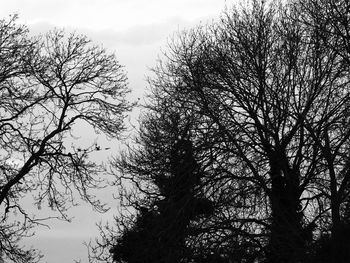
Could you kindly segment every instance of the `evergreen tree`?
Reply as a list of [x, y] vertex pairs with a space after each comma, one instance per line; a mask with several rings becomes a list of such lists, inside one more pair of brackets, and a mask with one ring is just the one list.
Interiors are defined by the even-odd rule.
[[[158, 194], [148, 205], [139, 207], [136, 219], [130, 227], [125, 229], [111, 250], [114, 261], [119, 262], [139, 263], [144, 262], [158, 262], [171, 263], [181, 262], [192, 257], [190, 249], [186, 244], [186, 240], [191, 234], [191, 221], [212, 211], [212, 203], [201, 194], [200, 188], [202, 173], [200, 166], [195, 158], [194, 148], [190, 134], [190, 123], [182, 118], [178, 113], [167, 113], [159, 119], [156, 115], [149, 114], [143, 123], [144, 127], [139, 142], [141, 146], [140, 150], [124, 158], [118, 165], [121, 170], [141, 178], [146, 175], [148, 180], [156, 187]], [[156, 170], [157, 166], [162, 170]]]

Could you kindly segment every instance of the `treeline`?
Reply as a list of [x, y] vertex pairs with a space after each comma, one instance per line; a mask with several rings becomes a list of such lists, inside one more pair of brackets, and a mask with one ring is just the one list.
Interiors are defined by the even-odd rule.
[[[180, 262], [203, 263], [295, 263], [350, 262], [350, 34], [350, 2], [343, 0], [270, 1], [250, 0], [225, 11], [218, 21], [179, 33], [153, 71], [149, 81], [150, 90], [135, 141], [110, 164], [116, 178], [116, 192], [121, 211], [109, 225], [100, 225], [101, 237], [88, 246], [90, 262], [147, 263], [176, 263]], [[79, 196], [101, 212], [106, 209], [93, 194], [93, 190], [103, 186], [104, 181], [100, 175], [107, 169], [89, 158], [89, 153], [102, 150], [97, 143], [85, 148], [74, 143], [82, 122], [111, 139], [120, 139], [125, 115], [134, 105], [125, 98], [128, 92], [125, 73], [114, 55], [92, 44], [86, 37], [57, 30], [42, 36], [30, 37], [27, 28], [16, 23], [16, 16], [0, 23], [0, 254], [13, 262], [38, 262], [41, 258], [37, 251], [20, 246], [21, 240], [46, 219], [33, 216], [22, 203], [23, 198], [32, 194], [37, 208], [49, 207], [63, 219], [69, 220], [67, 212]]]
[[139, 133], [133, 146], [112, 164], [120, 181], [119, 195], [123, 210], [116, 218], [114, 229], [101, 227], [102, 240], [91, 251], [95, 258], [105, 261], [136, 263], [147, 262], [267, 262], [271, 263], [324, 262], [350, 262], [350, 205], [349, 201], [350, 157], [350, 87], [349, 83], [350, 41], [350, 5], [348, 1], [331, 0], [327, 1], [310, 0], [281, 2], [252, 1], [226, 11], [218, 22], [186, 31], [174, 39], [163, 59], [153, 71], [155, 76], [149, 80], [151, 90], [145, 114], [141, 116]]

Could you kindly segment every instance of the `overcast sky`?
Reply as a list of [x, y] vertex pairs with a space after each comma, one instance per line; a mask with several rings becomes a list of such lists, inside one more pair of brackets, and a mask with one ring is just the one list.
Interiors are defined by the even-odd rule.
[[[98, 44], [102, 45], [111, 52], [115, 52], [121, 64], [125, 66], [128, 75], [130, 87], [133, 91], [134, 96], [142, 96], [147, 86], [145, 79], [151, 67], [155, 65], [157, 57], [161, 49], [166, 50], [167, 38], [171, 37], [176, 31], [188, 28], [197, 24], [210, 21], [218, 16], [225, 6], [226, 0], [72, 0], [68, 1], [58, 0], [8, 0], [1, 1], [0, 18], [7, 18], [10, 14], [18, 13], [21, 23], [28, 25], [32, 33], [43, 33], [55, 27], [65, 28], [69, 31], [73, 30], [85, 34]], [[48, 222], [52, 229], [41, 228], [37, 230], [35, 236], [27, 240], [25, 244], [32, 245], [41, 250], [45, 256], [43, 262], [54, 263], [72, 263], [74, 259], [82, 259], [82, 263], [87, 263], [86, 251], [82, 242], [94, 237], [97, 233], [95, 223], [101, 219], [106, 220], [111, 217], [115, 209], [105, 215], [101, 215], [94, 212], [86, 205], [82, 205], [69, 212], [74, 218], [71, 223], [63, 222]], [[106, 191], [99, 194], [105, 201], [111, 200], [111, 191]], [[233, 1], [227, 0], [228, 6]]]

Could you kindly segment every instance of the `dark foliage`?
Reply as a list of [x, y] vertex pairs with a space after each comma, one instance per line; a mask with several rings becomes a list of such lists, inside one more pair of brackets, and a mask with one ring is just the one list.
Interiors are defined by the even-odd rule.
[[[350, 163], [349, 66], [349, 4], [345, 1], [291, 1], [283, 3], [252, 0], [243, 6], [226, 11], [218, 22], [181, 33], [171, 44], [164, 58], [154, 70], [155, 75], [150, 81], [152, 92], [150, 107], [152, 113], [143, 119], [140, 137], [141, 147], [115, 164], [124, 179], [128, 178], [138, 190], [131, 195], [121, 192], [121, 198], [128, 198], [128, 204], [138, 212], [136, 218], [129, 216], [126, 225], [117, 219], [118, 230], [107, 238], [114, 254], [124, 255], [122, 247], [128, 252], [135, 243], [141, 252], [148, 240], [156, 243], [164, 237], [158, 233], [172, 233], [172, 228], [162, 224], [169, 214], [176, 218], [175, 211], [184, 211], [173, 234], [172, 243], [162, 242], [158, 245], [166, 255], [172, 255], [172, 259], [158, 255], [159, 251], [152, 246], [144, 251], [149, 258], [143, 262], [211, 262], [265, 262], [269, 263], [348, 262], [349, 200]], [[212, 206], [211, 212], [197, 217], [187, 207], [187, 201], [192, 205], [197, 199]], [[193, 158], [174, 154], [190, 141], [192, 145]], [[199, 195], [181, 202], [181, 196], [187, 196], [194, 185]], [[164, 129], [174, 118], [181, 121], [170, 129]], [[113, 258], [120, 262], [137, 262], [125, 257]], [[189, 162], [185, 169], [180, 169], [178, 164]], [[200, 172], [197, 177], [193, 175], [197, 165]], [[180, 131], [188, 131], [183, 138]]]
[[[112, 249], [113, 259], [117, 262], [179, 262], [192, 257], [190, 249], [186, 246], [186, 238], [191, 235], [190, 222], [199, 217], [212, 212], [213, 206], [210, 201], [199, 195], [198, 188], [201, 183], [201, 170], [194, 156], [192, 143], [188, 131], [181, 129], [178, 116], [174, 115], [168, 115], [167, 125], [155, 130], [148, 130], [143, 133], [141, 144], [142, 150], [127, 158], [134, 158], [132, 163], [125, 159], [120, 165], [121, 169], [137, 172], [141, 170], [143, 175], [147, 175], [157, 189], [158, 195], [156, 199], [151, 201], [147, 207], [139, 207], [136, 219], [130, 228], [125, 229]], [[158, 162], [165, 169], [156, 171], [154, 174], [147, 168], [152, 166], [153, 158], [151, 154], [162, 149], [167, 149], [163, 153], [162, 161]], [[158, 120], [148, 115], [146, 122]]]

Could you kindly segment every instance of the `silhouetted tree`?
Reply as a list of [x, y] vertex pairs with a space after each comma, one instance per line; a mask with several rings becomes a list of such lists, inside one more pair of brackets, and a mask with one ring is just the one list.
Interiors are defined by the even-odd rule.
[[[90, 261], [127, 262], [190, 262], [196, 259], [200, 258], [202, 262], [213, 262], [204, 260], [210, 256], [214, 258], [213, 249], [202, 250], [198, 248], [198, 239], [207, 218], [214, 214], [214, 201], [212, 197], [207, 198], [207, 193], [205, 187], [206, 167], [210, 166], [210, 159], [203, 155], [203, 141], [199, 140], [198, 127], [200, 120], [191, 115], [191, 110], [183, 107], [174, 107], [172, 99], [165, 94], [159, 93], [157, 87], [152, 85], [150, 100], [146, 107], [149, 111], [142, 116], [139, 131], [135, 142], [121, 158], [116, 160], [113, 165], [116, 169], [115, 175], [122, 180], [118, 198], [121, 202], [121, 206], [127, 210], [131, 209], [131, 213], [123, 212], [116, 216], [116, 230], [111, 229], [108, 225], [105, 229], [101, 229], [102, 238], [98, 241], [97, 246], [90, 246], [91, 253]], [[111, 255], [107, 252], [112, 246]]]
[[[298, 262], [303, 260], [308, 241], [312, 235], [316, 221], [323, 219], [329, 207], [323, 193], [329, 177], [323, 146], [328, 140], [321, 135], [325, 130], [325, 123], [340, 122], [339, 117], [344, 115], [348, 98], [348, 87], [347, 76], [338, 51], [324, 46], [321, 32], [296, 19], [300, 11], [293, 5], [266, 4], [262, 1], [251, 1], [248, 6], [228, 12], [218, 24], [193, 30], [181, 35], [171, 47], [167, 58], [156, 70], [159, 84], [167, 94], [177, 94], [171, 98], [179, 100], [198, 115], [205, 116], [210, 124], [207, 132], [219, 137], [221, 150], [217, 154], [227, 157], [220, 163], [226, 170], [231, 170], [231, 185], [245, 185], [250, 196], [246, 200], [251, 203], [242, 209], [237, 209], [236, 203], [232, 202], [230, 212], [240, 216], [247, 227], [244, 238], [258, 237], [255, 241], [263, 245], [268, 262]], [[339, 133], [346, 137], [338, 140], [341, 145], [349, 138], [341, 129], [348, 129], [339, 124]], [[231, 218], [231, 225], [237, 220], [237, 216]], [[240, 198], [244, 199], [244, 192], [240, 192]], [[210, 145], [217, 150], [219, 145]]]
[[[157, 96], [153, 97], [156, 118], [149, 118], [147, 131], [158, 131], [171, 116], [158, 114], [165, 104], [180, 116], [191, 116], [191, 140], [195, 150], [195, 159], [203, 170], [199, 186], [213, 205], [213, 212], [198, 220], [191, 221], [191, 234], [187, 234], [187, 245], [191, 248], [192, 262], [260, 262], [279, 263], [310, 262], [317, 260], [347, 261], [348, 253], [346, 238], [348, 231], [347, 219], [349, 204], [349, 94], [349, 65], [347, 61], [349, 8], [345, 1], [292, 1], [285, 3], [258, 1], [251, 0], [246, 6], [236, 7], [224, 13], [219, 22], [184, 32], [174, 39], [163, 59], [154, 70], [155, 76], [150, 83]], [[167, 142], [159, 135], [142, 151], [138, 152], [129, 172], [130, 178], [140, 191], [129, 198], [134, 207], [145, 207], [149, 209], [138, 214], [135, 225], [128, 220], [126, 235], [132, 244], [143, 232], [146, 217], [152, 222], [157, 222], [161, 207], [153, 208], [164, 188], [164, 169], [170, 169], [163, 160], [171, 151]], [[149, 169], [145, 170], [142, 160], [147, 160]], [[176, 256], [177, 262], [186, 261], [184, 257]], [[152, 148], [155, 141], [159, 142], [156, 149]], [[329, 251], [329, 256], [323, 256], [325, 251]]]
[[[322, 151], [323, 158], [327, 166], [327, 178], [329, 183], [324, 185], [323, 191], [327, 193], [325, 197], [330, 201], [332, 228], [332, 234], [335, 239], [338, 233], [343, 232], [343, 223], [342, 213], [343, 207], [346, 203], [345, 200], [349, 194], [348, 186], [350, 178], [349, 163], [350, 120], [349, 109], [348, 73], [350, 68], [350, 44], [349, 40], [350, 24], [349, 18], [350, 4], [346, 1], [332, 0], [328, 1], [311, 0], [303, 2], [298, 2], [300, 13], [298, 18], [317, 34], [320, 40], [320, 44], [324, 49], [331, 50], [337, 57], [337, 64], [342, 67], [342, 71], [338, 73], [337, 77], [338, 85], [343, 87], [337, 91], [331, 91], [327, 97], [327, 104], [318, 112], [322, 117], [315, 123], [308, 123], [307, 127], [315, 142], [319, 146]], [[328, 89], [334, 89], [334, 85], [329, 85]]]
[[[338, 64], [343, 67], [343, 71], [336, 77], [343, 86], [343, 91], [330, 93], [325, 107], [320, 111], [320, 115], [325, 117], [319, 119], [318, 123], [308, 123], [307, 127], [315, 142], [319, 146], [322, 151], [322, 155], [327, 169], [326, 176], [327, 180], [321, 187], [324, 194], [324, 198], [329, 205], [330, 213], [330, 223], [317, 242], [317, 250], [315, 262], [348, 262], [350, 258], [349, 252], [350, 244], [347, 240], [349, 228], [347, 212], [349, 191], [349, 182], [350, 178], [349, 163], [350, 158], [349, 151], [350, 132], [349, 125], [349, 84], [348, 74], [350, 67], [350, 49], [349, 34], [350, 30], [349, 15], [350, 6], [348, 1], [341, 1], [335, 0], [325, 1], [312, 0], [308, 1], [296, 1], [300, 11], [298, 18], [311, 29], [317, 32], [323, 48], [333, 51], [336, 55], [338, 60]], [[335, 89], [330, 86], [329, 89]]]
[[148, 207], [140, 206], [138, 215], [131, 228], [124, 230], [111, 251], [116, 262], [179, 262], [192, 257], [186, 244], [186, 239], [190, 234], [189, 228], [191, 221], [204, 214], [209, 214], [213, 208], [211, 202], [200, 195], [200, 186], [202, 174], [200, 167], [195, 159], [190, 133], [190, 124], [176, 113], [169, 112], [160, 118], [149, 113], [144, 118], [140, 144], [142, 148], [128, 157], [124, 158], [118, 166], [124, 173], [131, 174], [141, 180], [147, 180], [156, 187], [157, 197], [149, 203]]
[[30, 216], [21, 203], [26, 194], [35, 194], [35, 203], [39, 208], [46, 203], [49, 207], [58, 211], [64, 219], [68, 219], [65, 212], [69, 205], [75, 203], [75, 198], [79, 195], [99, 210], [104, 210], [104, 206], [89, 193], [89, 189], [101, 186], [97, 174], [102, 168], [88, 158], [88, 154], [96, 148], [92, 146], [83, 150], [74, 145], [75, 133], [80, 133], [78, 124], [86, 123], [111, 138], [116, 138], [123, 128], [124, 113], [131, 108], [124, 98], [127, 92], [125, 73], [113, 55], [107, 54], [105, 50], [92, 44], [86, 37], [75, 34], [66, 34], [62, 31], [52, 31], [43, 37], [31, 38], [27, 35], [27, 28], [16, 24], [16, 16], [6, 20], [0, 20], [0, 194], [0, 250], [5, 257], [17, 262], [32, 262], [38, 258], [34, 251], [22, 249], [18, 243], [27, 234], [29, 229], [37, 224], [41, 224], [43, 219]]

